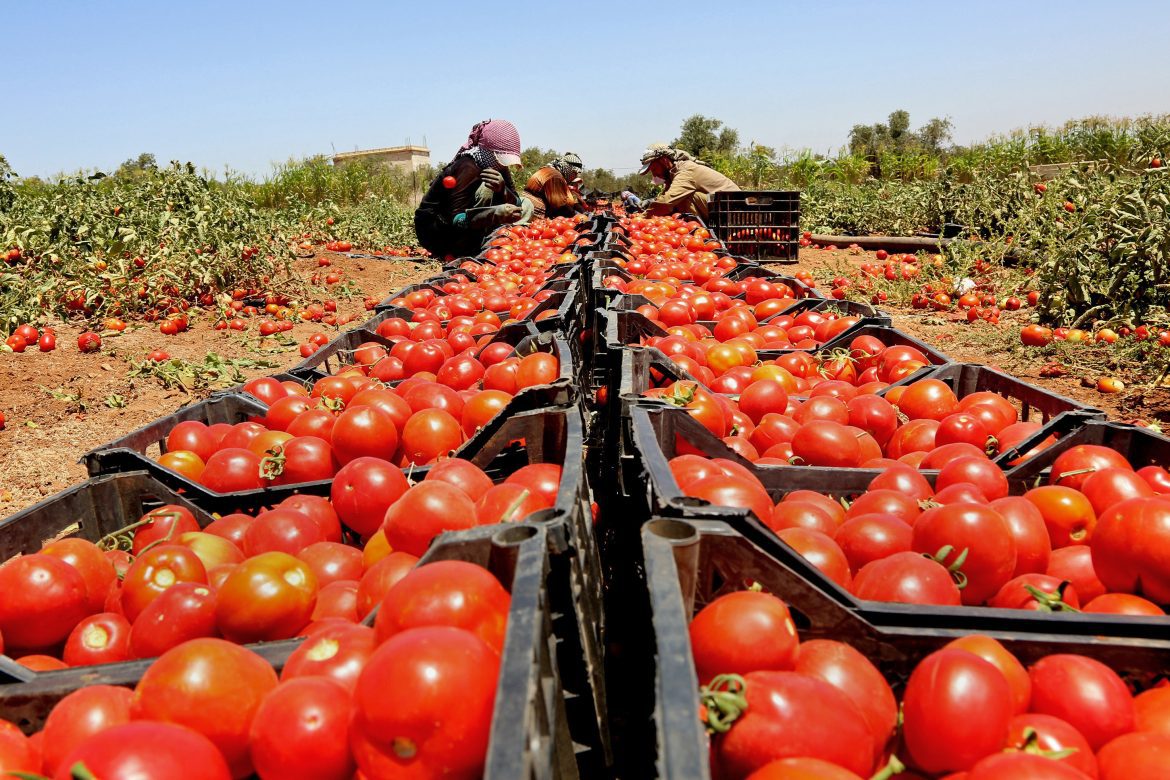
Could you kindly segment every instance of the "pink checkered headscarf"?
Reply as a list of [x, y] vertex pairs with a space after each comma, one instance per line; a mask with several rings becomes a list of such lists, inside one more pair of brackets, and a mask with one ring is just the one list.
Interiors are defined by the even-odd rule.
[[477, 146], [490, 150], [501, 164], [505, 166], [521, 165], [520, 155], [521, 149], [519, 134], [514, 125], [506, 120], [489, 119], [474, 126], [464, 144], [459, 151], [463, 152]]

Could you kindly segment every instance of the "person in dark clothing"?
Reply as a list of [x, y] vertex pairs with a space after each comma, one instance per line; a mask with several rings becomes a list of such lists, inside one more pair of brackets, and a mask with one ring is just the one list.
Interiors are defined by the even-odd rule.
[[415, 212], [414, 223], [419, 243], [436, 257], [473, 255], [479, 252], [487, 235], [498, 225], [527, 222], [532, 213], [532, 205], [519, 196], [512, 180], [511, 169], [520, 167], [520, 140], [516, 127], [504, 120], [488, 120], [474, 126], [467, 140], [454, 159], [440, 171]]

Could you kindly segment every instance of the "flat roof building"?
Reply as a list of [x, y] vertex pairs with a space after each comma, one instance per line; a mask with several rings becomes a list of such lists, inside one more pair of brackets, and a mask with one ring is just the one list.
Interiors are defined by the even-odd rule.
[[407, 145], [368, 150], [339, 153], [333, 156], [332, 161], [335, 166], [341, 166], [353, 161], [367, 161], [397, 167], [407, 172], [411, 172], [430, 165], [430, 155], [428, 147]]

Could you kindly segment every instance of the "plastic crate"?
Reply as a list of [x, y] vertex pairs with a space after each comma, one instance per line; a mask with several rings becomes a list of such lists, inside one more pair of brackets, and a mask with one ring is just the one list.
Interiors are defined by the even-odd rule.
[[800, 191], [717, 191], [711, 195], [709, 203], [709, 218], [712, 231], [722, 240], [730, 253], [760, 259], [766, 258], [796, 262], [798, 254], [800, 231]]
[[[572, 710], [576, 695], [562, 687], [556, 648], [565, 639], [557, 633], [555, 603], [545, 585], [551, 569], [545, 530], [541, 525], [506, 524], [441, 535], [432, 545], [420, 565], [442, 560], [458, 560], [474, 563], [491, 571], [512, 593], [499, 678], [485, 773], [485, 778], [601, 777], [608, 762], [606, 748], [597, 738], [595, 725], [576, 719]], [[39, 728], [55, 703], [78, 688], [98, 684], [134, 686], [152, 661], [146, 660], [42, 673], [30, 682], [0, 685], [0, 716], [31, 732]], [[249, 646], [278, 670], [303, 640], [295, 639]]]
[[1042, 430], [1003, 456], [1011, 459], [1029, 451], [1044, 440], [1048, 434], [1057, 434], [1057, 442], [1008, 471], [1009, 478], [1030, 485], [1040, 481], [1046, 483], [1053, 463], [1062, 453], [1077, 445], [1094, 445], [1108, 447], [1124, 455], [1136, 469], [1148, 465], [1158, 465], [1170, 468], [1170, 438], [1147, 428], [1098, 419], [1084, 422], [1068, 417], [1055, 420], [1050, 429]]
[[[872, 660], [898, 692], [920, 659], [972, 631], [935, 625], [926, 620], [921, 626], [892, 628], [874, 622], [866, 613], [846, 608], [773, 555], [724, 523], [655, 519], [642, 528], [642, 560], [645, 572], [645, 591], [640, 608], [646, 616], [642, 645], [632, 641], [633, 649], [648, 660], [641, 709], [631, 721], [646, 723], [642, 744], [654, 747], [638, 755], [636, 777], [710, 778], [707, 740], [699, 716], [698, 680], [692, 658], [688, 626], [693, 614], [722, 594], [746, 588], [747, 583], [756, 582], [788, 604], [802, 640], [831, 639], [849, 644]], [[1164, 633], [1143, 640], [1098, 637], [1091, 629], [1091, 621], [1082, 622], [1083, 633], [1065, 632], [1059, 617], [1050, 621], [1051, 632], [1026, 633], [992, 625], [976, 630], [999, 639], [1025, 666], [1053, 653], [1081, 654], [1103, 662], [1138, 688], [1148, 687], [1170, 667], [1170, 642]]]

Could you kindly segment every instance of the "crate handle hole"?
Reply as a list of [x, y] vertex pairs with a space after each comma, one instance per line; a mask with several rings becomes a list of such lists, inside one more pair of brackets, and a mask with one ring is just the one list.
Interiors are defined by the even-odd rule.
[[669, 519], [661, 519], [652, 521], [645, 526], [649, 531], [657, 536], [674, 541], [697, 541], [698, 537], [694, 526], [684, 521]]
[[538, 528], [532, 525], [522, 524], [518, 524], [502, 530], [494, 535], [494, 541], [502, 545], [513, 545], [522, 543], [534, 537], [538, 534]]

